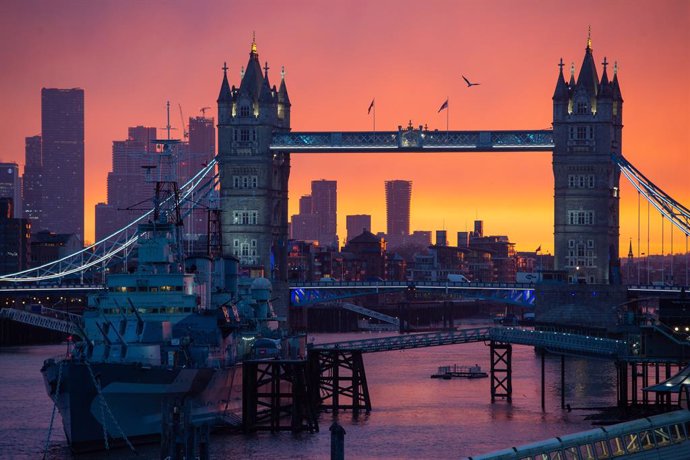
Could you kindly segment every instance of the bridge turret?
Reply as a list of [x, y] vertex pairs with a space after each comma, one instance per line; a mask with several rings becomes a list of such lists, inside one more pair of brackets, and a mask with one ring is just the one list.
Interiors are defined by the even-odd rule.
[[559, 67], [560, 69], [555, 90], [552, 98], [554, 102], [553, 111], [553, 116], [554, 120], [562, 120], [567, 117], [570, 97], [570, 90], [568, 85], [565, 81], [563, 73], [563, 60], [561, 59], [559, 63]]
[[[279, 91], [270, 86], [267, 64], [262, 73], [255, 39], [253, 40], [246, 69], [243, 74], [239, 88], [230, 90], [232, 98], [232, 112], [227, 121], [221, 119], [218, 128], [218, 147], [221, 181], [220, 186], [222, 213], [222, 236], [224, 256], [238, 258], [243, 271], [250, 273], [253, 277], [262, 276], [270, 280], [279, 299], [275, 304], [278, 316], [285, 317], [287, 313], [287, 216], [288, 182], [290, 167], [290, 154], [286, 152], [271, 152], [270, 147], [273, 133], [289, 130], [289, 111], [287, 119], [279, 116]], [[287, 100], [286, 90], [282, 100]], [[219, 101], [219, 119], [221, 112], [221, 105]]]
[[573, 283], [604, 284], [616, 284], [620, 282], [619, 267], [619, 171], [611, 156], [620, 153], [622, 128], [621, 103], [616, 95], [616, 76], [613, 82], [609, 82], [605, 62], [601, 81], [598, 77], [593, 54], [591, 36], [589, 36], [577, 82], [572, 69], [566, 104], [566, 87], [560, 75], [553, 98], [554, 108], [554, 140], [553, 167], [555, 182], [554, 226], [555, 260], [555, 269], [567, 271], [569, 281]]
[[218, 106], [218, 120], [219, 124], [228, 124], [232, 115], [232, 95], [227, 77], [227, 66], [224, 62], [223, 71], [223, 78], [219, 95], [217, 100]]
[[290, 109], [291, 105], [285, 81], [285, 70], [283, 66], [281, 69], [281, 81], [277, 97], [277, 113], [278, 119], [282, 121], [285, 126], [290, 126]]
[[607, 73], [607, 67], [608, 63], [605, 57], [602, 66], [603, 64], [603, 71], [600, 85], [600, 90], [597, 99], [597, 117], [605, 119], [612, 119], [613, 93], [611, 84], [609, 81]]
[[623, 100], [619, 84], [618, 77], [618, 67], [617, 62], [614, 65], [614, 76], [611, 85], [612, 89], [613, 107], [613, 116], [615, 120], [618, 124], [622, 124], [622, 120]]

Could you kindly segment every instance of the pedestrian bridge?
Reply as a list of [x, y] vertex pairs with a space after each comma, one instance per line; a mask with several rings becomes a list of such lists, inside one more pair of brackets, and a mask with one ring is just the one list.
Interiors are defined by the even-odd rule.
[[529, 328], [507, 327], [481, 327], [447, 331], [442, 331], [426, 333], [408, 334], [386, 337], [316, 344], [313, 348], [320, 350], [338, 350], [345, 351], [354, 350], [367, 353], [419, 348], [477, 342], [496, 342], [534, 346], [547, 349], [554, 352], [589, 356], [612, 359], [624, 359], [630, 356], [628, 343], [622, 340], [552, 331], [535, 330]]
[[445, 295], [455, 295], [478, 300], [490, 300], [529, 308], [534, 307], [535, 297], [535, 285], [530, 283], [489, 283], [473, 282], [469, 283], [442, 281], [350, 281], [321, 281], [319, 282], [303, 282], [290, 284], [290, 304], [294, 307], [304, 307], [315, 304], [368, 295], [410, 291], [421, 291], [441, 293]]

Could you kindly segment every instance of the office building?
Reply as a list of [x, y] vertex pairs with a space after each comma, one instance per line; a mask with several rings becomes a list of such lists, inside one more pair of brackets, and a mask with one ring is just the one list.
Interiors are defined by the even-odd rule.
[[69, 89], [43, 88], [41, 93], [42, 113], [42, 154], [43, 174], [42, 187], [43, 191], [41, 227], [62, 234], [75, 234], [83, 242], [84, 216], [84, 90], [79, 88]]
[[346, 216], [346, 227], [347, 233], [346, 238], [346, 242], [348, 242], [365, 231], [371, 232], [371, 215], [358, 214], [360, 215], [350, 215]]
[[[113, 141], [112, 150], [112, 171], [108, 173], [107, 182], [107, 203], [100, 203], [96, 205], [95, 213], [96, 221], [95, 225], [97, 241], [110, 235], [138, 217], [151, 207], [154, 193], [154, 187], [151, 181], [158, 174], [158, 170], [161, 166], [157, 160], [155, 145], [152, 141], [156, 139], [156, 128], [140, 126], [128, 128], [128, 136], [126, 140]], [[147, 173], [154, 177], [147, 178]]]
[[317, 215], [318, 227], [318, 240], [321, 246], [325, 246], [338, 247], [337, 228], [337, 180], [313, 180], [311, 185], [312, 189], [312, 214]]
[[12, 208], [12, 218], [22, 218], [21, 182], [17, 163], [0, 163], [0, 198], [11, 198], [13, 203]]
[[399, 246], [405, 244], [406, 237], [409, 235], [410, 225], [410, 212], [411, 192], [412, 182], [403, 180], [385, 181], [386, 201], [387, 231], [388, 244], [391, 247]]
[[29, 268], [30, 254], [30, 223], [28, 219], [24, 218], [18, 218], [12, 217], [16, 214], [13, 209], [13, 201], [11, 197], [0, 197], [0, 274], [14, 273]]
[[23, 211], [23, 216], [31, 221], [32, 231], [39, 231], [41, 224], [42, 207], [43, 179], [42, 142], [41, 135], [25, 137], [25, 158], [24, 173], [22, 179]]

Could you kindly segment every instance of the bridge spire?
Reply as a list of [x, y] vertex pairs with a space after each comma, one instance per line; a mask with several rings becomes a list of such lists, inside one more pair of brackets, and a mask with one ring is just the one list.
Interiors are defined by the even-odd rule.
[[569, 91], [568, 86], [565, 81], [563, 73], [563, 67], [564, 65], [562, 57], [559, 63], [559, 75], [557, 80], [557, 84], [552, 98], [555, 102], [556, 100], [563, 101], [567, 101], [569, 97]]
[[591, 25], [589, 25], [588, 28], [588, 29], [587, 48], [585, 49], [591, 52], [592, 50], [591, 30]]

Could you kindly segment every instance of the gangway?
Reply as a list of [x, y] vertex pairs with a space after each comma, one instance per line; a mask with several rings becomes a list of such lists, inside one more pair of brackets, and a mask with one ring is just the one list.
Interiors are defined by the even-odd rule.
[[317, 349], [359, 350], [366, 353], [449, 345], [465, 343], [491, 341], [505, 343], [527, 345], [544, 348], [555, 352], [568, 353], [614, 359], [624, 359], [629, 356], [627, 341], [585, 335], [550, 331], [539, 331], [528, 328], [506, 327], [481, 327], [447, 331], [399, 335], [386, 337], [327, 343], [313, 345]]
[[341, 308], [372, 318], [373, 318], [386, 323], [391, 324], [399, 328], [400, 324], [399, 318], [393, 317], [370, 309], [354, 304], [346, 302], [343, 302], [338, 304]]
[[[10, 308], [4, 308], [0, 309], [0, 318], [6, 318], [10, 320], [15, 321], [34, 326], [61, 332], [67, 334], [83, 337], [83, 333], [80, 326], [81, 318], [80, 316], [43, 307], [41, 314]], [[55, 316], [47, 316], [51, 314]]]

